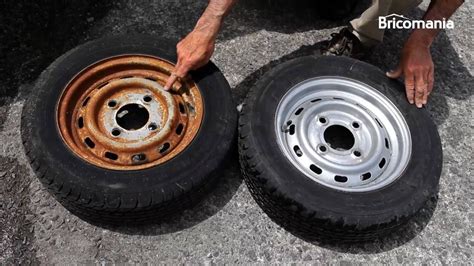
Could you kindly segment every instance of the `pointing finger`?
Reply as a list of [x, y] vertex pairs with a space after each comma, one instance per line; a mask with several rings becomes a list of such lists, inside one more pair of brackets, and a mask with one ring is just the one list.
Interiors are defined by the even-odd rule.
[[169, 90], [171, 88], [178, 78], [178, 76], [174, 73], [172, 73], [168, 79], [164, 87], [164, 90]]
[[178, 78], [178, 76], [174, 73], [176, 73], [176, 69], [180, 66], [182, 61], [180, 56], [178, 56], [178, 60], [175, 66], [175, 71], [172, 72], [167, 81], [164, 87], [164, 90], [169, 90], [171, 88]]

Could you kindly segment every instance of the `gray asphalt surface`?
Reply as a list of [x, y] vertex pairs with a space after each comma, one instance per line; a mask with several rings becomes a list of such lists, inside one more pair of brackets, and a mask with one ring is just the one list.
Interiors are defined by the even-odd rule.
[[[45, 191], [33, 175], [24, 154], [20, 138], [20, 116], [24, 101], [32, 87], [40, 65], [49, 62], [46, 55], [57, 56], [65, 50], [85, 41], [107, 35], [138, 32], [178, 38], [189, 32], [205, 5], [205, 1], [184, 0], [178, 1], [117, 1], [111, 6], [102, 7], [104, 12], [89, 11], [76, 18], [82, 26], [65, 32], [64, 46], [54, 46], [30, 51], [32, 61], [26, 61], [21, 69], [14, 72], [19, 82], [1, 83], [0, 110], [0, 264], [27, 262], [50, 264], [91, 263], [136, 263], [141, 262], [178, 264], [183, 263], [263, 263], [399, 263], [472, 264], [474, 251], [473, 225], [474, 221], [473, 194], [473, 97], [474, 45], [472, 41], [474, 5], [470, 0], [454, 15], [455, 29], [442, 32], [433, 47], [432, 52], [436, 67], [436, 85], [427, 108], [436, 122], [442, 138], [444, 161], [438, 200], [431, 201], [404, 230], [384, 239], [362, 245], [333, 245], [306, 242], [290, 234], [270, 220], [255, 203], [241, 179], [236, 160], [229, 168], [212, 194], [196, 207], [169, 223], [141, 228], [102, 228], [91, 225], [70, 214]], [[236, 102], [240, 102], [251, 85], [267, 70], [278, 62], [301, 55], [313, 53], [320, 41], [327, 39], [328, 35], [344, 25], [345, 21], [333, 22], [316, 18], [308, 8], [290, 8], [283, 12], [277, 7], [257, 7], [245, 1], [237, 6], [226, 22], [218, 42], [213, 60], [227, 78], [233, 90]], [[374, 49], [368, 61], [385, 70], [395, 67], [399, 51], [408, 32], [392, 31], [387, 34], [384, 44]], [[425, 4], [411, 12], [409, 17], [420, 17]], [[59, 39], [53, 34], [49, 37], [53, 46]], [[65, 20], [54, 23], [69, 23]]]

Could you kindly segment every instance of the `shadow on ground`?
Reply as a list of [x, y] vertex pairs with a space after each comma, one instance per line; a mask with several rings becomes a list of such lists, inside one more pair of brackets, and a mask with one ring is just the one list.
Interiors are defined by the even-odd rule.
[[[54, 0], [42, 0], [36, 1], [19, 0], [15, 1], [0, 1], [0, 58], [0, 130], [3, 126], [10, 102], [18, 95], [20, 85], [32, 83], [47, 66], [63, 53], [87, 39], [86, 34], [88, 28], [92, 26], [93, 22], [106, 15], [108, 11], [113, 5], [113, 1], [96, 1], [92, 0], [78, 1]], [[25, 98], [32, 86], [24, 86], [25, 90], [22, 94]]]
[[296, 0], [292, 1], [282, 0], [241, 0], [226, 20], [224, 24], [220, 39], [227, 40], [240, 36], [246, 35], [263, 30], [288, 34], [303, 32], [314, 30], [332, 28], [345, 25], [353, 18], [360, 14], [364, 8], [368, 6], [368, 1], [356, 1], [340, 0], [330, 1]]
[[[32, 81], [55, 59], [63, 53], [75, 46], [85, 38], [87, 29], [92, 25], [94, 21], [104, 16], [113, 5], [113, 1], [96, 1], [92, 0], [78, 1], [54, 0], [42, 0], [36, 1], [18, 0], [16, 1], [0, 1], [0, 8], [0, 50], [0, 97], [15, 97], [18, 92], [18, 85]], [[0, 106], [6, 104], [0, 102]]]

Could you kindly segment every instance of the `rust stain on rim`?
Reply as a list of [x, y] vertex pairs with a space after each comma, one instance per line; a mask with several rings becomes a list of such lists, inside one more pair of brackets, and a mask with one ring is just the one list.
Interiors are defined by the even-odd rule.
[[200, 128], [204, 114], [203, 99], [197, 86], [191, 79], [184, 79], [176, 83], [173, 92], [164, 91], [163, 86], [175, 66], [168, 61], [148, 55], [121, 55], [97, 62], [78, 73], [68, 84], [58, 102], [56, 115], [58, 127], [63, 140], [72, 152], [84, 160], [98, 167], [115, 170], [141, 170], [161, 164], [175, 157], [190, 145]]

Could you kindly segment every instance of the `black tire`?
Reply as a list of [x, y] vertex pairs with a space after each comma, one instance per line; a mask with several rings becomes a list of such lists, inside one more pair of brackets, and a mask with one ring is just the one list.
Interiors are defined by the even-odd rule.
[[[241, 168], [246, 182], [255, 200], [271, 218], [290, 231], [307, 240], [333, 240], [353, 242], [369, 240], [386, 235], [404, 224], [425, 205], [428, 199], [437, 194], [439, 180], [442, 164], [442, 152], [440, 140], [436, 127], [426, 110], [420, 110], [408, 103], [404, 95], [404, 86], [400, 82], [388, 79], [382, 71], [373, 66], [350, 58], [309, 56], [296, 59], [282, 64], [265, 74], [248, 94], [239, 119], [239, 148]], [[323, 76], [339, 76], [351, 78], [370, 85], [384, 94], [397, 106], [408, 123], [412, 140], [412, 156], [407, 168], [400, 177], [388, 185], [377, 190], [365, 192], [348, 192], [330, 188], [313, 181], [297, 169], [284, 155], [278, 145], [274, 127], [276, 110], [280, 100], [291, 87], [305, 80]]]
[[[25, 106], [22, 115], [22, 138], [25, 151], [36, 174], [45, 187], [53, 194], [60, 203], [73, 213], [86, 220], [98, 223], [122, 224], [155, 222], [169, 217], [197, 203], [215, 180], [221, 174], [222, 166], [232, 150], [237, 130], [237, 115], [228, 83], [215, 65], [211, 63], [190, 74], [199, 87], [204, 101], [205, 114], [199, 131], [190, 145], [176, 157], [162, 164], [144, 170], [124, 171], [109, 170], [92, 165], [74, 155], [62, 140], [55, 120], [56, 104], [67, 83], [80, 71], [93, 63], [108, 57], [124, 54], [142, 54], [155, 56], [176, 63], [175, 41], [141, 35], [139, 36], [118, 36], [102, 38], [79, 46], [59, 58], [43, 72]], [[117, 187], [112, 184], [122, 184]]]

